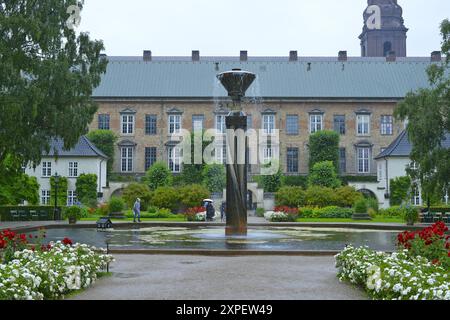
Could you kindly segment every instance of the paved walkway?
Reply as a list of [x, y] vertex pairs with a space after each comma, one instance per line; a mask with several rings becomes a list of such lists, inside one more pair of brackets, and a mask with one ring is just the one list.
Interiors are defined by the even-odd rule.
[[367, 299], [366, 294], [360, 289], [345, 283], [340, 283], [336, 276], [333, 257], [223, 257], [176, 256], [158, 255], [116, 255], [116, 261], [111, 266], [112, 276], [100, 279], [93, 287], [70, 299], [81, 300], [117, 299], [122, 300], [229, 300], [266, 300], [271, 299], [278, 300], [360, 300]]

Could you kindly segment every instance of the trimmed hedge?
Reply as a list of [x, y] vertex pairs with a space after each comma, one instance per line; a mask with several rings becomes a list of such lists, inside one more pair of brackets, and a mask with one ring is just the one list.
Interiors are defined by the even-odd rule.
[[340, 181], [341, 180], [343, 184], [347, 185], [351, 182], [365, 182], [369, 183], [378, 182], [378, 180], [377, 176], [339, 176]]
[[312, 207], [299, 208], [300, 212], [299, 217], [302, 218], [351, 218], [354, 212], [352, 208], [342, 208], [334, 206], [328, 206], [330, 207], [318, 208], [310, 208]]
[[[10, 214], [10, 211], [25, 211], [29, 217], [29, 220], [33, 220], [31, 216], [30, 211], [37, 211], [38, 214], [41, 211], [45, 211], [47, 215], [45, 216], [40, 216], [39, 219], [41, 221], [49, 221], [54, 220], [54, 207], [52, 206], [0, 206], [0, 220], [3, 221], [13, 221], [13, 220]], [[65, 207], [60, 207], [58, 208], [62, 211]]]

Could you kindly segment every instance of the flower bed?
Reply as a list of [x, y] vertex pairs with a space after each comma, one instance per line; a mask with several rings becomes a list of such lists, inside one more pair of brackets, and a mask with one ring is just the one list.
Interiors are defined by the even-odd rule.
[[294, 222], [298, 217], [299, 212], [297, 208], [292, 208], [285, 206], [279, 206], [274, 209], [274, 211], [269, 211], [264, 214], [265, 219], [271, 222]]
[[408, 300], [450, 300], [450, 271], [441, 266], [431, 263], [428, 259], [421, 257], [411, 257], [406, 250], [396, 253], [389, 254], [381, 252], [376, 252], [371, 250], [366, 247], [360, 248], [355, 248], [349, 246], [336, 256], [336, 266], [339, 270], [338, 277], [341, 281], [347, 280], [355, 284], [363, 286], [371, 297], [375, 299]]
[[336, 266], [339, 270], [338, 274], [339, 280], [346, 280], [364, 287], [372, 298], [376, 299], [427, 300], [450, 300], [450, 237], [444, 233], [449, 229], [440, 221], [432, 226], [416, 232], [410, 232], [406, 231], [397, 235], [399, 252], [391, 254], [380, 252], [374, 252], [366, 247], [360, 248], [354, 248], [350, 246], [336, 256]]
[[46, 245], [40, 243], [46, 234], [28, 238], [36, 240], [38, 244], [28, 244], [26, 235], [18, 235], [8, 230], [0, 234], [0, 246], [3, 251], [2, 257], [3, 261], [0, 265], [0, 300], [30, 300], [57, 299], [75, 290], [86, 288], [96, 281], [98, 273], [109, 263], [113, 261], [113, 256], [105, 254], [104, 250], [82, 244], [72, 244], [71, 240], [67, 238], [56, 243], [51, 242]]

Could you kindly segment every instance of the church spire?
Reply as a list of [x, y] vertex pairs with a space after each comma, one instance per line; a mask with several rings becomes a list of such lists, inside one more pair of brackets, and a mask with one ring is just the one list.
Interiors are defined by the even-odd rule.
[[[360, 35], [361, 45], [361, 55], [364, 57], [381, 57], [386, 56], [393, 50], [398, 57], [406, 57], [407, 53], [406, 47], [407, 29], [404, 24], [403, 14], [403, 10], [396, 0], [368, 0], [368, 7], [364, 12], [364, 25], [362, 34]], [[381, 22], [375, 28], [373, 22], [381, 17]], [[378, 6], [379, 10], [370, 8], [372, 6]]]

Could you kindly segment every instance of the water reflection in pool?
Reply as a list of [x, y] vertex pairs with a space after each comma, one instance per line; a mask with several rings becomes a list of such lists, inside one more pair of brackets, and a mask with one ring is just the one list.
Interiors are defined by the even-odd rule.
[[332, 228], [284, 227], [251, 227], [247, 237], [226, 237], [223, 228], [217, 227], [202, 227], [194, 228], [172, 227], [151, 227], [139, 229], [116, 229], [105, 231], [99, 231], [87, 228], [81, 229], [53, 229], [47, 230], [47, 238], [54, 241], [61, 240], [65, 237], [69, 237], [75, 241], [104, 248], [108, 239], [111, 248], [121, 249], [215, 249], [246, 250], [341, 250], [348, 244], [359, 246], [366, 245], [376, 250], [390, 251], [395, 249], [395, 244], [397, 231], [389, 231], [354, 229]]

